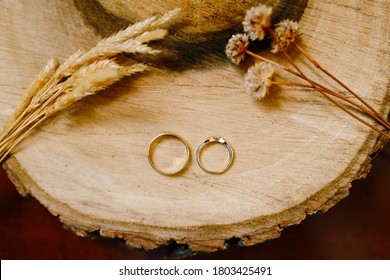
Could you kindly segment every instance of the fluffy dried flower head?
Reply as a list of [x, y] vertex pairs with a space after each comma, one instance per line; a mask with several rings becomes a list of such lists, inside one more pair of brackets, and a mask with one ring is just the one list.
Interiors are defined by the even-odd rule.
[[227, 57], [234, 63], [238, 65], [241, 61], [243, 61], [245, 57], [245, 53], [248, 47], [249, 43], [249, 39], [248, 35], [244, 34], [234, 34], [229, 40], [225, 50]]
[[273, 66], [269, 63], [263, 62], [259, 62], [261, 63], [257, 63], [250, 68], [249, 69], [245, 77], [245, 88], [248, 94], [252, 94], [255, 98], [259, 99], [259, 100], [263, 98], [269, 93], [269, 89], [272, 85], [272, 77], [275, 70]]
[[266, 29], [270, 27], [270, 20], [272, 12], [272, 7], [264, 5], [259, 5], [261, 6], [253, 7], [247, 11], [243, 23], [244, 31], [249, 35], [252, 40], [257, 40], [255, 39], [263, 40], [266, 33]]
[[280, 47], [282, 47], [286, 51], [291, 42], [294, 42], [297, 37], [300, 36], [299, 24], [297, 22], [290, 20], [284, 20], [277, 24], [276, 23], [276, 27], [274, 31], [276, 37], [279, 43], [279, 46], [276, 42], [272, 42], [272, 47], [271, 52], [274, 53], [281, 51]]

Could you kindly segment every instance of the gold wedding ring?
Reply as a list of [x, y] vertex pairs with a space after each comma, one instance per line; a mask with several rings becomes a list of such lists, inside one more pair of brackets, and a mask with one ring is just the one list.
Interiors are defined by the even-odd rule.
[[[182, 171], [187, 165], [190, 159], [190, 149], [188, 144], [183, 138], [178, 135], [174, 133], [162, 133], [155, 137], [151, 142], [149, 146], [148, 155], [148, 159], [151, 166], [159, 173], [165, 175], [174, 175]], [[159, 141], [163, 139], [163, 138], [167, 138], [170, 137], [175, 138], [179, 140], [184, 144], [186, 151], [186, 157], [183, 163], [178, 169], [171, 171], [165, 171], [157, 167], [154, 161], [153, 156], [154, 149], [152, 147]]]
[[[221, 137], [217, 136], [211, 136], [213, 137], [209, 137], [203, 141], [200, 145], [197, 150], [196, 156], [197, 162], [201, 169], [208, 173], [213, 174], [221, 174], [228, 170], [232, 164], [233, 162], [234, 157], [234, 153], [233, 149], [230, 144]], [[212, 143], [219, 143], [223, 145], [227, 150], [229, 154], [229, 160], [226, 166], [220, 170], [215, 170], [217, 171], [206, 169], [203, 164], [201, 159], [201, 155], [203, 148]]]

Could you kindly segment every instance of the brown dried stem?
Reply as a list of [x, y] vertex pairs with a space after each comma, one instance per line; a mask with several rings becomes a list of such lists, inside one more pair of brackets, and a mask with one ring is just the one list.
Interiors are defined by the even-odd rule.
[[389, 122], [376, 110], [367, 102], [361, 97], [342, 82], [328, 71], [324, 68], [312, 57], [295, 41], [291, 42], [291, 43], [316, 67], [340, 85], [355, 97], [361, 102], [370, 110], [379, 117], [382, 121], [381, 123], [385, 125], [387, 129], [390, 129], [390, 122]]
[[[337, 98], [344, 101], [345, 102], [350, 104], [361, 111], [374, 119], [385, 126], [387, 125], [375, 114], [353, 101], [340, 94], [339, 94], [332, 90], [316, 82], [311, 80], [311, 82], [313, 83], [309, 85], [298, 84], [294, 86], [300, 86], [313, 88], [313, 89], [317, 90], [312, 84], [318, 86], [316, 87], [321, 88], [324, 94], [328, 94]], [[295, 71], [290, 68], [268, 59], [260, 55], [254, 53], [248, 50], [245, 50], [247, 54], [253, 57], [271, 64], [276, 67], [307, 81], [307, 76], [306, 78], [301, 74], [300, 73]], [[377, 129], [374, 130], [378, 131]], [[274, 81], [273, 84], [275, 84]]]
[[281, 85], [286, 86], [301, 87], [314, 88], [309, 84], [305, 84], [292, 82], [286, 81], [272, 81], [272, 85]]
[[296, 64], [288, 54], [286, 50], [281, 46], [280, 46], [279, 42], [271, 28], [267, 28], [269, 29], [267, 30], [276, 44], [277, 44], [284, 55], [290, 63], [298, 72], [302, 77], [304, 79], [312, 85], [314, 89], [315, 89], [332, 103], [339, 108], [357, 120], [366, 125], [372, 129], [376, 131], [382, 135], [390, 139], [390, 135], [382, 131], [376, 127], [358, 116], [342, 106], [342, 105], [332, 98], [322, 90], [322, 88], [316, 83], [307, 77], [303, 72]]

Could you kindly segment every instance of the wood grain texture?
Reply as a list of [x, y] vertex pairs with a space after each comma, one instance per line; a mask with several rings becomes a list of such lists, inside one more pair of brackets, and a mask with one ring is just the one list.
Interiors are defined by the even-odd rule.
[[[382, 214], [390, 212], [388, 180], [390, 171], [390, 149], [389, 142], [373, 161], [373, 166], [366, 179], [353, 182], [348, 197], [324, 214], [316, 214], [308, 217], [298, 225], [286, 228], [280, 237], [257, 245], [248, 247], [236, 246], [241, 244], [239, 239], [233, 239], [228, 242], [230, 248], [210, 253], [198, 254], [190, 259], [241, 259], [271, 260], [276, 259], [286, 260], [333, 259], [359, 260], [378, 259], [388, 260], [390, 256], [390, 217]], [[151, 259], [183, 258], [191, 253], [186, 246], [172, 242], [170, 244], [151, 251], [137, 250], [130, 250], [123, 245], [123, 241], [118, 239], [90, 238], [80, 237], [65, 229], [62, 224], [43, 207], [33, 199], [22, 197], [17, 193], [13, 184], [5, 177], [5, 173], [0, 168], [0, 206], [2, 210], [0, 217], [0, 259], [101, 259]]]
[[[242, 85], [244, 69], [238, 68], [223, 60], [220, 53], [210, 53], [206, 60], [207, 67], [188, 67], [179, 71], [160, 69], [125, 81], [99, 95], [82, 101], [71, 110], [47, 122], [22, 144], [3, 166], [21, 194], [34, 196], [54, 215], [80, 235], [97, 234], [104, 236], [124, 238], [130, 246], [152, 249], [174, 240], [196, 251], [212, 251], [225, 248], [226, 239], [239, 238], [247, 246], [279, 236], [284, 227], [298, 223], [309, 214], [327, 210], [347, 195], [351, 182], [366, 175], [370, 168], [370, 154], [381, 148], [384, 143], [380, 137], [332, 106], [314, 92], [294, 90], [278, 90], [261, 103], [246, 95]], [[354, 2], [356, 1], [309, 1], [300, 21], [304, 34], [303, 44], [322, 64], [358, 92], [386, 116], [389, 112], [389, 46], [386, 40], [390, 33], [389, 7], [384, 0]], [[42, 1], [38, 4], [21, 1], [1, 1], [0, 53], [3, 58], [0, 62], [0, 119], [3, 123], [16, 106], [24, 90], [49, 57], [54, 56], [65, 58], [78, 49], [91, 47], [100, 37], [89, 27], [72, 1]], [[220, 176], [203, 173], [194, 160], [182, 176], [168, 177], [158, 174], [150, 167], [146, 156], [150, 139], [164, 131], [175, 131], [189, 142], [193, 152], [204, 138], [215, 134], [223, 136], [233, 145], [236, 155], [234, 164], [229, 171]], [[303, 59], [297, 54], [293, 54], [296, 60]]]

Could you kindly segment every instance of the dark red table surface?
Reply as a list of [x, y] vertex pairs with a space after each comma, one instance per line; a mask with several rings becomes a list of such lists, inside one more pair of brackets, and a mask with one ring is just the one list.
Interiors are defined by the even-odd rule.
[[[374, 158], [372, 170], [366, 179], [354, 181], [349, 196], [340, 202], [324, 214], [316, 214], [308, 217], [298, 225], [289, 227], [284, 230], [281, 237], [258, 245], [247, 247], [232, 246], [227, 250], [206, 254], [197, 254], [186, 259], [390, 259], [390, 144], [387, 144], [383, 150]], [[173, 258], [179, 256], [175, 254], [174, 246], [164, 247], [148, 252], [127, 248], [121, 240], [80, 237], [68, 230], [38, 202], [32, 198], [25, 198], [19, 195], [12, 184], [7, 178], [4, 171], [0, 168], [0, 259], [166, 259], [168, 255]]]

